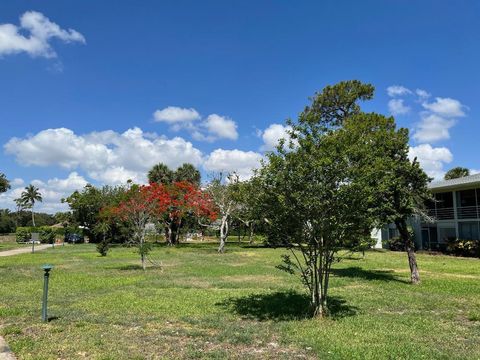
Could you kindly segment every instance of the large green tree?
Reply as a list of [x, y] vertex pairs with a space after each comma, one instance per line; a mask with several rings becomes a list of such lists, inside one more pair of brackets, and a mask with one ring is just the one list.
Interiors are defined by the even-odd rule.
[[[124, 186], [104, 186], [100, 188], [87, 184], [82, 191], [76, 191], [62, 201], [68, 203], [72, 212], [70, 221], [84, 228], [84, 232], [89, 238], [90, 242], [99, 242], [103, 240], [103, 233], [94, 230], [97, 228], [98, 224], [104, 221], [101, 215], [101, 210], [106, 207], [116, 205], [122, 201], [125, 197], [130, 185]], [[111, 226], [110, 231], [112, 237], [115, 235], [122, 237], [123, 232], [121, 224], [116, 224], [116, 226]]]
[[33, 226], [35, 227], [35, 225], [34, 206], [36, 202], [42, 202], [43, 200], [42, 196], [38, 188], [31, 184], [24, 188], [26, 189], [21, 193], [22, 194], [20, 198], [24, 205], [29, 207], [31, 211], [32, 221]]
[[327, 298], [331, 268], [339, 249], [352, 246], [360, 238], [369, 237], [374, 221], [365, 199], [368, 195], [368, 190], [352, 180], [354, 174], [347, 152], [348, 148], [341, 143], [335, 133], [348, 117], [361, 113], [356, 101], [371, 98], [374, 89], [357, 81], [350, 81], [326, 88], [312, 100], [312, 105], [307, 107], [296, 122], [290, 121], [292, 129], [288, 146], [280, 145], [276, 152], [270, 153], [266, 162], [257, 175], [263, 188], [258, 201], [267, 222], [267, 235], [269, 243], [288, 246], [292, 254], [284, 257], [284, 264], [280, 267], [291, 273], [298, 271], [304, 284], [309, 290], [312, 315], [323, 316], [328, 313]]
[[449, 180], [463, 177], [468, 176], [470, 175], [470, 171], [468, 168], [460, 167], [455, 167], [446, 172], [447, 173], [443, 176], [445, 180]]

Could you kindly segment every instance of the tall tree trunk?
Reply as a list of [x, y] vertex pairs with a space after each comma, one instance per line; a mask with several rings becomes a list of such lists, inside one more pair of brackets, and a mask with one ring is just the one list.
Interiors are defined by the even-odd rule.
[[228, 220], [227, 222], [228, 217], [223, 215], [220, 228], [220, 244], [218, 250], [219, 253], [224, 253], [225, 251], [226, 237], [227, 239], [228, 233]]
[[420, 278], [415, 254], [413, 241], [410, 235], [406, 221], [404, 219], [400, 219], [395, 222], [396, 226], [404, 243], [406, 252], [407, 252], [409, 265], [411, 274], [411, 284], [420, 284]]
[[[140, 245], [140, 249], [141, 259], [142, 268], [145, 272], [146, 268], [146, 260], [144, 244], [145, 244], [145, 240], [143, 234], [141, 232], [139, 241]], [[143, 232], [145, 230], [140, 230]]]
[[253, 222], [250, 222], [249, 225], [249, 244], [252, 244], [253, 242], [253, 235], [254, 229]]
[[36, 227], [35, 224], [34, 214], [33, 205], [32, 206], [31, 213], [32, 217], [32, 221], [33, 227]]

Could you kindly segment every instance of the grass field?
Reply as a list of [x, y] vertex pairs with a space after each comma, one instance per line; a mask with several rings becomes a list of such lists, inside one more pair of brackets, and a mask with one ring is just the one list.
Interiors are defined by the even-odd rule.
[[[355, 255], [336, 264], [330, 290], [331, 319], [308, 319], [304, 310], [308, 301], [297, 278], [275, 269], [284, 250], [246, 247], [230, 244], [226, 254], [220, 255], [215, 252], [216, 244], [183, 245], [176, 248], [156, 247], [152, 256], [154, 263], [144, 272], [140, 269], [138, 255], [130, 248], [114, 248], [106, 258], [98, 257], [94, 245], [87, 244], [54, 248], [35, 254], [26, 254], [0, 259], [0, 331], [20, 359], [191, 359], [260, 358], [283, 359], [302, 358], [343, 359], [480, 359], [480, 260], [427, 255], [418, 255], [422, 279], [421, 286], [410, 286], [407, 260], [403, 253], [368, 251], [365, 259]], [[42, 279], [41, 265], [45, 263], [53, 264], [50, 293], [50, 323], [40, 322]]]
[[2, 235], [4, 236], [0, 236], [0, 251], [3, 251], [30, 246], [32, 245], [26, 244], [21, 244], [17, 243], [15, 239], [15, 235]]

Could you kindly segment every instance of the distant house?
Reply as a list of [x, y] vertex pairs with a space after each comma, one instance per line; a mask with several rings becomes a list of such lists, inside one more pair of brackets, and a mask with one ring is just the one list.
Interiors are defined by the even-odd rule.
[[[480, 174], [476, 174], [470, 176], [449, 180], [433, 182], [428, 186], [434, 195], [435, 200], [427, 204], [428, 212], [433, 221], [429, 223], [426, 219], [415, 218], [410, 221], [410, 224], [414, 230], [415, 234], [415, 244], [417, 249], [424, 249], [441, 250], [445, 248], [447, 240], [457, 239], [476, 240], [480, 240]], [[394, 225], [388, 225], [381, 229], [376, 229], [372, 232], [372, 236], [377, 239], [376, 248], [381, 247], [382, 242], [399, 235]]]

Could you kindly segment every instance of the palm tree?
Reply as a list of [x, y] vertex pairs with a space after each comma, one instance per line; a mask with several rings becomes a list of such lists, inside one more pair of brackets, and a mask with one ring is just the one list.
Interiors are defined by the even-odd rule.
[[176, 181], [186, 181], [193, 184], [197, 186], [199, 186], [201, 181], [201, 175], [198, 169], [195, 168], [195, 166], [189, 163], [184, 163], [183, 165], [178, 168], [177, 169], [174, 174], [175, 180]]
[[174, 179], [174, 175], [173, 171], [168, 168], [168, 166], [162, 163], [158, 163], [152, 167], [148, 173], [148, 179], [150, 183], [171, 184]]
[[456, 167], [454, 168], [453, 168], [448, 171], [447, 172], [444, 177], [444, 180], [449, 180], [458, 178], [465, 177], [470, 175], [470, 171], [468, 168], [460, 167]]
[[34, 206], [36, 201], [42, 202], [42, 200], [43, 200], [38, 188], [33, 185], [28, 185], [25, 189], [21, 194], [21, 199], [24, 205], [26, 205], [31, 208], [32, 220], [33, 227], [35, 227], [34, 208]]

